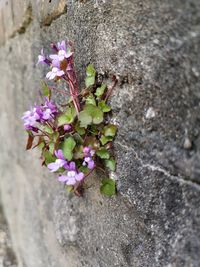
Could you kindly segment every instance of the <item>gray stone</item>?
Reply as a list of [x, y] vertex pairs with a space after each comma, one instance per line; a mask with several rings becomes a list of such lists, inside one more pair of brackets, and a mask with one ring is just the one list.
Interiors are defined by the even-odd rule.
[[[1, 140], [0, 161], [0, 187], [4, 209], [9, 225], [16, 255], [20, 267], [115, 267], [158, 267], [162, 266], [175, 267], [200, 267], [200, 192], [198, 163], [200, 148], [200, 128], [199, 124], [200, 114], [199, 72], [200, 68], [200, 2], [196, 0], [145, 1], [129, 0], [92, 0], [88, 1], [66, 1], [67, 12], [55, 17], [48, 26], [41, 22], [39, 12], [34, 13], [33, 18], [22, 34], [17, 33], [0, 48], [1, 96], [0, 105]], [[41, 67], [36, 68], [37, 56], [42, 46], [49, 52], [49, 43], [67, 38], [74, 41], [75, 47], [76, 63], [80, 84], [84, 85], [84, 74], [86, 65], [91, 62], [108, 83], [114, 74], [119, 80], [110, 100], [113, 110], [112, 120], [118, 125], [119, 129], [114, 146], [117, 162], [118, 195], [110, 199], [99, 195], [99, 178], [102, 174], [97, 172], [88, 182], [89, 188], [85, 193], [83, 199], [68, 195], [53, 175], [40, 165], [38, 152], [24, 150], [26, 137], [20, 118], [25, 110], [37, 99], [40, 81], [48, 69]], [[183, 144], [187, 135], [193, 145], [190, 150], [184, 149]], [[57, 95], [57, 101], [63, 100]]]

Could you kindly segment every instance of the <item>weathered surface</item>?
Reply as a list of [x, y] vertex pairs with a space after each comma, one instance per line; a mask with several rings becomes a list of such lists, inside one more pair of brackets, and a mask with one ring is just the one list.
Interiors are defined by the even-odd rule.
[[[10, 227], [13, 242], [20, 267], [67, 267], [82, 266], [93, 267], [136, 266], [200, 267], [200, 186], [199, 182], [200, 136], [200, 94], [199, 90], [200, 60], [200, 4], [199, 0], [142, 1], [132, 0], [90, 1], [66, 1], [67, 12], [63, 14], [66, 7], [57, 15], [52, 17], [45, 24], [32, 4], [32, 18], [22, 34], [16, 32], [0, 49], [1, 96], [0, 113], [1, 128], [0, 132], [1, 144], [0, 170], [1, 176], [0, 185], [4, 207]], [[79, 80], [83, 82], [85, 66], [90, 62], [94, 63], [98, 71], [106, 76], [117, 74], [120, 80], [110, 101], [114, 110], [113, 118], [120, 128], [115, 143], [115, 150], [118, 161], [117, 174], [119, 195], [109, 200], [101, 196], [98, 190], [98, 175], [89, 183], [93, 186], [87, 190], [83, 199], [67, 195], [54, 176], [40, 166], [37, 153], [24, 151], [25, 136], [20, 119], [21, 115], [37, 97], [39, 82], [45, 71], [35, 66], [41, 46], [48, 47], [50, 42], [65, 39], [66, 35], [76, 43], [76, 64], [79, 71]]]
[[0, 267], [17, 267], [16, 257], [15, 256], [13, 252], [11, 244], [10, 239], [9, 233], [6, 220], [5, 219], [3, 211], [1, 205], [0, 208]]

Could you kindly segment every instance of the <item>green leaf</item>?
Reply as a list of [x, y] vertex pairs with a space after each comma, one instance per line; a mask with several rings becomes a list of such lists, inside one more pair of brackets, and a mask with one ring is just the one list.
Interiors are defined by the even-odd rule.
[[55, 148], [54, 144], [55, 146], [54, 142], [50, 142], [49, 145], [49, 150], [51, 154], [54, 154], [54, 149]]
[[67, 138], [66, 138], [63, 143], [62, 146], [62, 150], [64, 155], [66, 159], [70, 161], [72, 159], [73, 155], [72, 150], [73, 152], [73, 150], [76, 145], [76, 143], [72, 137], [71, 136]]
[[113, 137], [109, 136], [108, 137], [102, 136], [101, 136], [100, 140], [102, 145], [104, 145], [110, 141], [112, 141]]
[[110, 136], [114, 137], [116, 133], [117, 129], [117, 126], [112, 124], [108, 124], [110, 125], [105, 126], [103, 130], [105, 136], [108, 137], [106, 136]]
[[52, 134], [54, 132], [52, 128], [46, 125], [42, 127], [42, 130], [47, 133], [50, 134]]
[[106, 88], [106, 85], [104, 84], [102, 84], [100, 88], [99, 86], [96, 90], [95, 94], [98, 98], [102, 96], [103, 95]]
[[85, 175], [88, 171], [88, 168], [85, 166], [81, 166], [79, 169], [79, 171], [84, 173]]
[[81, 127], [80, 128], [79, 122], [75, 125], [75, 129], [79, 135], [84, 135], [85, 133], [85, 129]]
[[112, 109], [104, 102], [106, 101], [100, 101], [98, 105], [100, 109], [104, 112], [108, 112]]
[[73, 191], [73, 186], [71, 185], [66, 185], [66, 189], [68, 193], [69, 191], [69, 193]]
[[56, 142], [59, 136], [59, 133], [58, 132], [54, 132], [51, 137], [51, 139], [55, 142]]
[[37, 148], [41, 149], [42, 150], [45, 146], [45, 142], [42, 142], [38, 144]]
[[77, 133], [74, 133], [73, 135], [74, 141], [75, 139], [76, 144], [83, 144], [83, 140], [84, 141], [82, 137]]
[[91, 125], [89, 131], [91, 133], [94, 135], [97, 135], [99, 132], [99, 130], [98, 130], [96, 125]]
[[58, 118], [58, 126], [63, 126], [61, 125], [69, 124], [73, 122], [76, 115], [76, 112], [74, 107], [69, 107], [64, 114], [61, 114]]
[[86, 77], [85, 80], [85, 84], [87, 88], [93, 85], [94, 85], [95, 81], [95, 77], [91, 76], [92, 77]]
[[95, 76], [96, 74], [96, 70], [95, 70], [93, 65], [91, 64], [89, 64], [86, 69], [86, 75], [89, 76]]
[[86, 87], [90, 87], [90, 86], [94, 85], [95, 81], [95, 78], [96, 72], [92, 64], [89, 64], [86, 70], [86, 76], [87, 76], [85, 80]]
[[66, 170], [66, 169], [62, 167], [60, 168], [56, 171], [54, 172], [59, 174], [65, 172]]
[[111, 196], [115, 195], [116, 193], [116, 182], [114, 180], [107, 178], [106, 178], [102, 180], [102, 184], [100, 188], [100, 192], [105, 195], [110, 197]]
[[92, 116], [85, 110], [84, 110], [80, 112], [79, 117], [80, 122], [80, 126], [85, 128], [89, 125], [92, 124]]
[[106, 159], [105, 162], [106, 167], [110, 169], [111, 171], [115, 171], [116, 167], [116, 161], [113, 159]]
[[48, 86], [45, 82], [42, 82], [42, 89], [43, 95], [50, 98], [51, 94], [51, 91]]
[[87, 126], [92, 124], [92, 123], [96, 124], [100, 124], [103, 120], [103, 112], [97, 107], [93, 105], [89, 104], [84, 107], [83, 111], [81, 111], [79, 115], [80, 125], [82, 127], [87, 127]]
[[98, 156], [103, 159], [109, 159], [110, 156], [108, 151], [106, 150], [108, 149], [102, 148], [96, 152], [97, 156]]
[[45, 151], [44, 151], [43, 155], [45, 159], [45, 164], [48, 165], [50, 163], [55, 162], [56, 159], [55, 156], [54, 156], [50, 153], [51, 152], [47, 150]]
[[86, 104], [90, 104], [96, 106], [96, 102], [93, 95], [89, 95], [86, 99]]

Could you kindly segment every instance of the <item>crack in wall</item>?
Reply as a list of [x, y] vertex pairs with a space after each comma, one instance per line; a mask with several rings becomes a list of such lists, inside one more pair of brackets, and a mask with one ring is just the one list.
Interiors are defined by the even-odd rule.
[[[34, 18], [33, 13], [33, 8], [31, 4], [29, 4], [23, 16], [22, 15], [22, 20], [20, 24], [16, 26], [18, 27], [17, 28], [13, 28], [13, 32], [6, 37], [1, 43], [1, 47], [3, 45], [5, 45], [6, 41], [13, 38], [18, 34], [24, 34]], [[45, 26], [46, 27], [50, 26], [52, 22], [56, 20], [61, 17], [61, 16], [67, 12], [67, 7], [65, 1], [61, 1], [55, 9], [56, 10], [51, 11], [51, 14], [47, 13], [41, 21], [41, 27]], [[11, 8], [10, 6], [11, 12], [11, 18], [8, 18], [12, 20], [14, 27], [15, 21], [15, 17], [13, 5], [13, 3], [11, 0]], [[4, 18], [1, 26], [4, 33], [6, 32], [6, 26], [4, 20]], [[3, 12], [3, 8], [1, 8], [2, 14]], [[39, 21], [39, 16], [38, 19]]]
[[22, 34], [26, 32], [26, 30], [31, 23], [33, 19], [32, 7], [33, 6], [29, 5], [23, 17], [24, 17], [24, 18], [21, 24], [18, 28], [19, 29], [16, 29], [10, 37], [13, 38], [17, 33]]
[[41, 24], [43, 25], [41, 26], [46, 26], [46, 27], [51, 25], [52, 22], [56, 20], [60, 17], [67, 12], [67, 7], [65, 2], [60, 2], [57, 8], [55, 8], [57, 9], [53, 11], [51, 15], [47, 14], [47, 16], [43, 20]]
[[135, 158], [138, 160], [141, 165], [142, 168], [146, 168], [152, 171], [153, 172], [157, 171], [158, 172], [162, 173], [167, 177], [171, 179], [175, 179], [180, 182], [188, 184], [192, 186], [193, 186], [197, 187], [198, 191], [200, 188], [200, 184], [197, 182], [193, 180], [191, 181], [187, 179], [183, 176], [175, 176], [171, 174], [166, 170], [159, 166], [153, 165], [154, 164], [144, 163], [143, 161], [138, 155], [136, 151], [132, 147], [128, 147], [128, 146], [118, 142], [114, 142], [118, 145], [122, 147], [126, 150], [130, 150], [135, 153]]

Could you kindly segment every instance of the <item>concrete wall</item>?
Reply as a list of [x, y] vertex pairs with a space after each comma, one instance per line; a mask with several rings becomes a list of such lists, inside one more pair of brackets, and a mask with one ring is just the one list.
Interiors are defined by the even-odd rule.
[[[0, 187], [2, 202], [9, 225], [14, 248], [20, 267], [133, 267], [200, 267], [200, 262], [200, 130], [200, 4], [199, 0], [96, 0], [80, 1], [76, 0], [44, 1], [44, 0], [0, 1], [0, 141]], [[79, 81], [83, 82], [85, 67], [89, 62], [93, 63], [98, 71], [106, 77], [116, 74], [120, 79], [111, 99], [114, 120], [119, 126], [118, 136], [115, 141], [114, 148], [118, 160], [117, 173], [119, 195], [111, 199], [101, 196], [98, 190], [99, 174], [91, 178], [92, 187], [87, 190], [83, 199], [68, 195], [60, 184], [56, 181], [56, 177], [40, 166], [37, 151], [25, 152], [25, 135], [20, 118], [37, 97], [41, 79], [47, 71], [42, 68], [36, 67], [37, 57], [42, 46], [48, 49], [50, 42], [64, 39], [68, 37], [75, 42], [77, 68], [79, 72]]]

